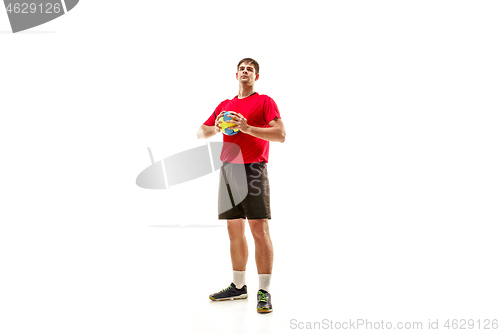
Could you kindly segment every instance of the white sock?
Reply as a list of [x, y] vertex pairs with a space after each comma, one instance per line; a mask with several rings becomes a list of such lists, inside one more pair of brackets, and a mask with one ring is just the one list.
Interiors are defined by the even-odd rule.
[[259, 278], [259, 289], [262, 289], [268, 292], [270, 292], [270, 288], [271, 274], [258, 274]]
[[233, 282], [235, 285], [237, 289], [241, 289], [245, 284], [245, 275], [246, 271], [237, 271], [233, 270]]

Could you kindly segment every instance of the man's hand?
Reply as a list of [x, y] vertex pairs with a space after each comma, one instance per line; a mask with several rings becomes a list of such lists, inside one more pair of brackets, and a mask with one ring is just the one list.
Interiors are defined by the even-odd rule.
[[223, 111], [221, 112], [220, 112], [215, 121], [215, 129], [218, 134], [221, 130], [220, 124], [221, 124], [224, 113], [228, 111]]
[[250, 127], [247, 123], [247, 119], [243, 117], [244, 116], [240, 114], [235, 112], [230, 111], [233, 113], [231, 115], [232, 119], [226, 122], [229, 123], [233, 123], [236, 125], [235, 126], [230, 128], [234, 130], [237, 129], [244, 133], [248, 133], [250, 131]]
[[236, 124], [232, 129], [238, 129], [244, 133], [248, 134], [267, 141], [285, 142], [286, 133], [283, 121], [277, 117], [273, 120], [269, 122], [269, 127], [265, 128], [257, 127], [248, 125], [247, 121], [248, 120], [238, 113], [235, 113], [231, 115], [233, 119], [227, 122]]

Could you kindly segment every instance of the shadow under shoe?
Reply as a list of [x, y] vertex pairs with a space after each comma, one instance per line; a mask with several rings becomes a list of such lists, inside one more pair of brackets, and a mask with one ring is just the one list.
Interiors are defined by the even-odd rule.
[[228, 287], [224, 289], [219, 292], [211, 294], [209, 297], [212, 301], [223, 301], [230, 300], [247, 299], [248, 297], [247, 291], [247, 287], [245, 284], [241, 289], [237, 289], [234, 283], [230, 283], [232, 284]]

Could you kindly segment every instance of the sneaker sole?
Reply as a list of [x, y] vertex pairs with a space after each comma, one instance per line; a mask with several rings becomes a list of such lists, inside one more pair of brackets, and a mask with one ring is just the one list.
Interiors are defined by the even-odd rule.
[[263, 308], [257, 308], [257, 312], [260, 313], [268, 313], [273, 311], [273, 309]]
[[235, 300], [246, 299], [248, 298], [248, 294], [243, 294], [245, 295], [235, 296], [237, 297], [223, 298], [217, 299], [210, 296], [209, 297], [210, 300], [215, 301], [220, 301]]

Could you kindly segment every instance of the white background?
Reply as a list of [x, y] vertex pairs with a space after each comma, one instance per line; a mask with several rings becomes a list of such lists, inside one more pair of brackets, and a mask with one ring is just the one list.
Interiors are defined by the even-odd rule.
[[[12, 34], [6, 12], [0, 10], [1, 209], [0, 214], [0, 332], [292, 332], [291, 319], [308, 322], [324, 320], [419, 321], [455, 319], [499, 319], [499, 201], [500, 197], [499, 116], [500, 61], [498, 1], [251, 1], [82, 1], [72, 11], [56, 20], [22, 33]], [[150, 147], [156, 160], [206, 143], [196, 139], [196, 130], [222, 100], [237, 95], [236, 65], [244, 56], [256, 59], [262, 68], [256, 90], [275, 99], [287, 129], [286, 143], [271, 143], [269, 168], [272, 196], [271, 234], [276, 252], [271, 290], [275, 311], [270, 315], [257, 315], [255, 297], [258, 286], [251, 234], [247, 233], [250, 250], [247, 278], [250, 295], [248, 301], [211, 303], [207, 295], [226, 287], [232, 280], [228, 235], [216, 212], [217, 173], [165, 190], [146, 190], [135, 186], [136, 176], [151, 163], [146, 147]], [[201, 225], [213, 226], [204, 228], [167, 227]]]

